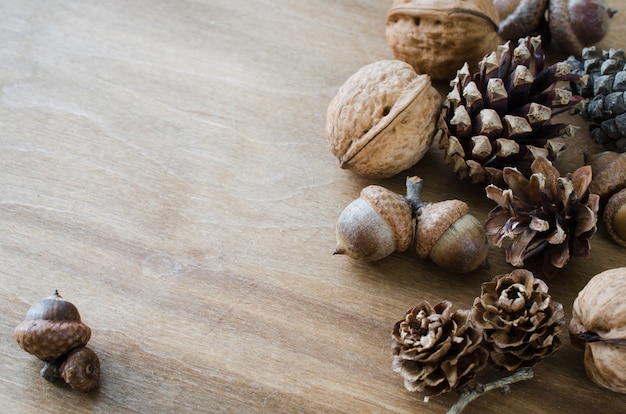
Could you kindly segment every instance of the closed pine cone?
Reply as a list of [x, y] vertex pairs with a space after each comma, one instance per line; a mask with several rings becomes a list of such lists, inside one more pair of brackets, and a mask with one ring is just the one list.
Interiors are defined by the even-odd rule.
[[439, 147], [444, 150], [446, 161], [461, 179], [469, 179], [475, 183], [500, 183], [503, 167], [516, 167], [524, 173], [536, 157], [541, 155], [553, 161], [564, 148], [563, 138], [573, 135], [574, 127], [567, 123], [551, 123], [552, 117], [578, 104], [583, 98], [572, 93], [569, 83], [584, 83], [587, 77], [572, 73], [573, 65], [569, 62], [558, 62], [544, 69], [544, 56], [540, 37], [519, 39], [519, 45], [514, 48], [509, 42], [498, 47], [498, 53], [493, 52], [481, 61], [479, 73], [472, 75], [467, 65], [463, 66], [451, 82], [452, 89], [444, 101], [439, 134]]
[[606, 149], [618, 152], [626, 152], [626, 55], [623, 49], [612, 49], [601, 52], [595, 46], [582, 49], [582, 60], [580, 61], [573, 57], [568, 59], [574, 66], [576, 72], [588, 76], [589, 80], [586, 86], [579, 88], [579, 95], [590, 100], [582, 106], [580, 113], [583, 118], [591, 122], [590, 129], [590, 136], [598, 143], [604, 145]]

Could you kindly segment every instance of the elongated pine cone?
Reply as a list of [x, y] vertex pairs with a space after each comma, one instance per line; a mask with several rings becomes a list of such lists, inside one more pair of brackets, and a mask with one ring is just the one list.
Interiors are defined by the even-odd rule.
[[[510, 42], [498, 47], [498, 53], [494, 52], [485, 57], [480, 63], [480, 71], [472, 76], [465, 64], [450, 83], [452, 89], [444, 101], [440, 124], [439, 147], [445, 151], [446, 162], [463, 179], [470, 179], [475, 183], [500, 183], [503, 167], [515, 167], [525, 172], [536, 157], [541, 155], [553, 161], [564, 148], [563, 138], [573, 135], [574, 127], [567, 123], [552, 123], [551, 118], [556, 114], [567, 110], [580, 102], [582, 98], [572, 93], [570, 83], [585, 82], [586, 77], [572, 73], [573, 65], [568, 61], [556, 63], [544, 69], [545, 58], [541, 44], [541, 37], [519, 39], [519, 45], [513, 49]], [[565, 83], [567, 87], [560, 87]]]
[[473, 305], [472, 316], [475, 324], [483, 329], [485, 342], [491, 345], [490, 359], [495, 365], [503, 367], [511, 371], [534, 366], [557, 350], [561, 344], [558, 335], [565, 323], [562, 304], [552, 300], [548, 292], [548, 287], [541, 279], [535, 278], [529, 270], [517, 269], [510, 273], [496, 276], [492, 281], [482, 283], [481, 296], [476, 298]]
[[585, 119], [591, 122], [590, 129], [590, 136], [598, 143], [603, 145], [609, 150], [619, 152], [626, 152], [626, 56], [623, 49], [612, 49], [600, 52], [594, 47], [582, 49], [582, 62], [572, 57], [568, 59], [575, 67], [575, 72], [589, 76], [589, 81], [585, 87], [579, 88], [579, 95], [590, 100], [581, 107], [580, 115]]
[[469, 311], [463, 310], [453, 311], [451, 302], [443, 301], [433, 306], [424, 301], [407, 312], [404, 318], [396, 323], [393, 330], [393, 370], [402, 376], [407, 390], [420, 392], [427, 396], [439, 395], [461, 387], [474, 378], [476, 373], [485, 367], [488, 357], [487, 351], [481, 345], [483, 332], [472, 325]]
[[518, 267], [524, 266], [524, 261], [532, 256], [543, 257], [545, 270], [552, 270], [564, 267], [572, 257], [588, 257], [590, 252], [589, 239], [595, 234], [599, 204], [599, 196], [588, 191], [592, 177], [591, 166], [584, 166], [562, 177], [557, 169], [546, 157], [539, 156], [531, 166], [532, 175], [528, 179], [515, 168], [506, 167], [503, 172], [503, 179], [509, 188], [503, 189], [492, 184], [486, 187], [487, 197], [496, 202], [498, 206], [491, 210], [485, 222], [485, 232], [495, 246], [502, 247], [504, 239], [512, 239], [506, 250], [506, 259], [509, 264]]

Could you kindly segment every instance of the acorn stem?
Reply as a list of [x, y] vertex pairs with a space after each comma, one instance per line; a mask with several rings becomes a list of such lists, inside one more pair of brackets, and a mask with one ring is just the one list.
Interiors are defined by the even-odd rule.
[[421, 198], [421, 192], [423, 185], [423, 181], [420, 177], [416, 176], [407, 177], [406, 182], [406, 198], [414, 214], [416, 213], [418, 209], [422, 207], [425, 203]]
[[509, 392], [509, 385], [517, 382], [530, 379], [533, 377], [534, 373], [532, 368], [525, 368], [515, 372], [509, 376], [499, 379], [484, 385], [479, 384], [473, 388], [469, 388], [463, 391], [459, 399], [447, 412], [447, 414], [460, 414], [466, 406], [481, 395], [487, 392], [498, 388], [504, 392]]
[[44, 367], [41, 369], [40, 374], [43, 378], [50, 382], [54, 382], [62, 377], [61, 374], [61, 367], [64, 361], [64, 357], [49, 361], [44, 361]]

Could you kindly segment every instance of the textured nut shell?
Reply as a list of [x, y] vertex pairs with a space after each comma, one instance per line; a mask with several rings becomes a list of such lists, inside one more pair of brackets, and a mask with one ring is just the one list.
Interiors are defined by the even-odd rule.
[[465, 214], [451, 225], [441, 236], [432, 248], [429, 256], [431, 260], [439, 266], [446, 270], [458, 273], [468, 273], [487, 265], [488, 244], [485, 232], [483, 226], [475, 217], [470, 214]]
[[414, 239], [415, 250], [420, 258], [428, 258], [433, 247], [450, 226], [469, 211], [468, 205], [460, 200], [448, 200], [426, 205], [420, 209], [417, 221]]
[[614, 193], [626, 187], [626, 153], [619, 153], [611, 151], [605, 151], [585, 158], [585, 162], [592, 167], [593, 178], [589, 188], [591, 192], [597, 194], [605, 201]]
[[607, 12], [608, 6], [605, 0], [599, 0], [589, 1], [582, 8], [588, 11], [581, 16], [572, 14], [582, 7], [576, 7], [576, 1], [548, 1], [548, 17], [549, 31], [554, 42], [565, 52], [570, 54], [579, 55], [582, 49], [587, 46], [590, 46], [600, 41], [606, 34], [609, 28], [609, 24], [610, 18]]
[[368, 202], [389, 225], [392, 230], [395, 248], [396, 251], [401, 252], [407, 250], [412, 241], [413, 231], [413, 224], [411, 208], [405, 197], [380, 186], [371, 185], [361, 190], [360, 197]]
[[40, 359], [46, 361], [50, 361], [59, 358], [75, 348], [84, 346], [89, 340], [91, 335], [91, 331], [89, 327], [80, 321], [63, 321], [41, 320], [25, 320], [16, 327], [14, 334], [16, 340], [21, 348]]
[[626, 188], [611, 196], [605, 207], [603, 218], [607, 231], [614, 242], [621, 246], [626, 246]]
[[400, 252], [406, 250], [410, 245], [412, 239], [413, 227], [412, 213], [408, 203], [402, 196], [380, 186], [371, 185], [363, 189], [359, 198], [355, 200], [346, 207], [339, 218], [336, 227], [336, 233], [338, 244], [336, 252], [345, 254], [351, 257], [367, 261], [372, 261], [381, 259], [396, 251]]
[[348, 169], [362, 176], [383, 178], [392, 176], [412, 166], [422, 158], [432, 143], [442, 97], [431, 84], [430, 79], [427, 75], [418, 75], [409, 64], [396, 60], [384, 60], [367, 65], [359, 70], [344, 83], [330, 103], [327, 110], [326, 129], [327, 139], [331, 152], [338, 158], [341, 168]]
[[[626, 338], [626, 292], [626, 268], [622, 267], [608, 270], [600, 273], [592, 278], [580, 292], [574, 302], [572, 310], [572, 319], [570, 323], [570, 335], [575, 336], [583, 332], [593, 332], [606, 339], [622, 339]], [[585, 368], [590, 379], [595, 383], [601, 386], [617, 392], [626, 393], [626, 347], [600, 342], [586, 343], [585, 352]]]
[[454, 78], [456, 72], [466, 61], [474, 68], [478, 61], [495, 49], [497, 41], [497, 34], [499, 19], [497, 11], [491, 0], [395, 0], [387, 15], [387, 26], [386, 31], [387, 41], [396, 58], [410, 63], [418, 73], [429, 74], [433, 79], [448, 80]]
[[70, 385], [72, 389], [81, 392], [88, 392], [94, 389], [98, 386], [101, 371], [99, 358], [95, 352], [89, 348], [79, 348], [72, 351], [67, 357], [60, 369], [64, 381]]

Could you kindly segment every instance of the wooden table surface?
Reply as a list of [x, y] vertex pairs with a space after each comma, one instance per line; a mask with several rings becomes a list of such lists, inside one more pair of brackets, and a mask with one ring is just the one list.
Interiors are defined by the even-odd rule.
[[[444, 163], [441, 151], [434, 145], [421, 162], [407, 172], [385, 180], [367, 180], [340, 169], [325, 144], [325, 109], [340, 85], [364, 64], [393, 57], [385, 39], [385, 15], [392, 1], [334, 2], [198, 0], [194, 1], [18, 1], [0, 0], [0, 259], [0, 411], [10, 413], [162, 413], [444, 413], [457, 397], [453, 393], [425, 401], [404, 389], [401, 378], [391, 370], [391, 328], [418, 301], [452, 300], [456, 307], [469, 307], [484, 281], [511, 270], [501, 249], [490, 248], [490, 269], [462, 276], [446, 272], [411, 253], [398, 254], [369, 265], [331, 254], [335, 246], [334, 225], [341, 211], [366, 185], [377, 183], [402, 193], [406, 174], [425, 178], [424, 198], [431, 201], [460, 197], [482, 221], [493, 206], [481, 187], [460, 182]], [[39, 378], [40, 361], [18, 348], [12, 333], [32, 303], [57, 290], [76, 305], [93, 332], [90, 345], [101, 357], [103, 374], [98, 391], [84, 395]], [[584, 373], [582, 353], [571, 346], [564, 332], [562, 349], [535, 369], [535, 379], [514, 385], [510, 394], [488, 393], [467, 407], [466, 413], [626, 413], [626, 396], [593, 386]], [[549, 283], [553, 298], [563, 304], [568, 322], [574, 297], [591, 276], [609, 268], [626, 265], [625, 250], [611, 243], [602, 227], [592, 241], [592, 257], [574, 261]], [[599, 150], [581, 127], [557, 165], [565, 172], [581, 166], [583, 150]], [[599, 47], [625, 47], [626, 1], [612, 0], [613, 7], [625, 9], [614, 17], [613, 30]], [[448, 85], [439, 82], [436, 87], [445, 94]]]

